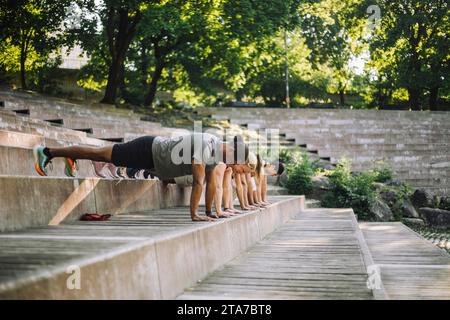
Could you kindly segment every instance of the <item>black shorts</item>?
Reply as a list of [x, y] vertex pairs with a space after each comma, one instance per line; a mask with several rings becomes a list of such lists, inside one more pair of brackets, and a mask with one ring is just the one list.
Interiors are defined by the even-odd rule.
[[152, 153], [152, 145], [155, 138], [154, 136], [144, 136], [128, 142], [113, 145], [111, 161], [115, 166], [122, 167], [132, 168], [137, 169], [154, 169], [154, 165]]

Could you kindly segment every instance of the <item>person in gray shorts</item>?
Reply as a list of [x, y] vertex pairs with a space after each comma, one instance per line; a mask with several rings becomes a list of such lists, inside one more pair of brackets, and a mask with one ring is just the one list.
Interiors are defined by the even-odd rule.
[[[189, 175], [193, 176], [192, 190], [190, 202], [190, 213], [193, 221], [206, 221], [211, 220], [212, 205], [216, 188], [216, 184], [213, 173], [214, 169], [220, 162], [236, 164], [245, 163], [248, 157], [248, 148], [240, 137], [235, 136], [232, 143], [226, 143], [217, 137], [207, 133], [192, 133], [190, 134], [171, 138], [156, 136], [146, 136], [135, 139], [129, 142], [102, 147], [94, 147], [76, 146], [56, 148], [49, 148], [39, 145], [33, 149], [36, 170], [41, 175], [47, 175], [47, 166], [53, 158], [61, 157], [65, 158], [66, 166], [65, 171], [67, 175], [74, 177], [75, 161], [79, 159], [108, 162], [120, 167], [149, 170], [156, 176], [165, 182], [178, 177]], [[205, 203], [207, 216], [201, 216], [197, 213], [205, 180], [206, 184]]]

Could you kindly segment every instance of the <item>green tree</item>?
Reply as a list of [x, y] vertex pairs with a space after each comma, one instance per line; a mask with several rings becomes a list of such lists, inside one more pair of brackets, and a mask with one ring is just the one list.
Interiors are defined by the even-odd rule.
[[371, 46], [372, 59], [381, 62], [386, 68], [379, 73], [380, 78], [387, 74], [386, 70], [390, 68], [390, 80], [395, 80], [395, 88], [405, 88], [408, 93], [409, 104], [413, 110], [420, 110], [424, 102], [424, 97], [428, 95], [428, 106], [432, 109], [436, 108], [440, 89], [448, 87], [449, 61], [448, 53], [449, 49], [448, 35], [450, 31], [448, 8], [448, 1], [441, 0], [420, 1], [416, 0], [396, 1], [380, 0], [378, 4], [382, 13], [380, 27], [376, 29], [373, 37], [370, 42]]
[[363, 34], [363, 20], [355, 15], [355, 11], [361, 2], [360, 0], [326, 0], [318, 1], [312, 0], [310, 1], [305, 1], [301, 7], [301, 25], [302, 33], [311, 51], [310, 58], [314, 66], [323, 64], [330, 68], [331, 72], [331, 84], [336, 83], [329, 89], [339, 94], [341, 106], [345, 104], [345, 94], [349, 87], [354, 75], [353, 71], [349, 68], [349, 63], [353, 57], [361, 53], [364, 47], [362, 40]]
[[[246, 83], [258, 57], [265, 50], [260, 50], [262, 41], [268, 36], [276, 33], [286, 22], [288, 17], [296, 8], [298, 1], [284, 1], [278, 0], [270, 4], [252, 0], [240, 1], [180, 1], [172, 0], [149, 7], [144, 13], [143, 22], [139, 26], [136, 38], [132, 45], [133, 55], [130, 60], [133, 72], [139, 70], [139, 77], [133, 76], [128, 71], [129, 77], [141, 83], [148, 81], [148, 89], [145, 95], [144, 105], [150, 105], [153, 101], [161, 79], [165, 86], [170, 88], [170, 80], [177, 82], [177, 87], [184, 86], [194, 90], [198, 89], [211, 94], [213, 87], [222, 86], [226, 89], [239, 93]], [[167, 68], [170, 72], [164, 80], [164, 72]], [[188, 84], [179, 81], [190, 82]]]
[[[17, 55], [21, 86], [23, 89], [27, 89], [27, 84], [26, 71], [31, 69], [30, 57], [32, 61], [40, 60], [44, 64], [49, 55], [62, 45], [65, 40], [65, 32], [67, 28], [65, 24], [66, 20], [70, 13], [69, 9], [72, 1], [64, 0], [47, 1], [27, 0], [14, 0], [16, 1], [3, 0], [1, 6], [0, 14], [1, 20], [1, 32], [0, 36], [2, 41], [3, 53]], [[5, 59], [11, 65], [13, 64], [11, 60]], [[80, 5], [83, 1], [79, 1]]]

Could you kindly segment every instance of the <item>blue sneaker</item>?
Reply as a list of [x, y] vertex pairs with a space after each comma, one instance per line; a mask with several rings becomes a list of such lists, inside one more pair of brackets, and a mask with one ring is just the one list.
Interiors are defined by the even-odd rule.
[[64, 172], [67, 177], [75, 177], [75, 170], [77, 170], [78, 169], [76, 161], [70, 158], [64, 158], [65, 168]]
[[51, 160], [44, 152], [45, 146], [42, 146], [38, 145], [33, 148], [34, 162], [34, 164], [35, 168], [39, 175], [43, 176], [47, 176], [47, 166], [51, 161]]

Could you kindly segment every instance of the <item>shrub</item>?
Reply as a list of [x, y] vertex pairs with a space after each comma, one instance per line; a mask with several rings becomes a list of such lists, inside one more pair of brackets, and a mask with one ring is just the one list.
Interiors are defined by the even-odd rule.
[[279, 154], [279, 161], [284, 162], [282, 163], [288, 164], [292, 162], [292, 152], [294, 152], [290, 149], [284, 148], [281, 148]]
[[393, 174], [392, 170], [388, 167], [384, 166], [385, 167], [378, 168], [374, 170], [375, 180], [374, 179], [375, 182], [384, 183], [389, 182], [393, 180]]
[[314, 163], [310, 161], [308, 156], [305, 154], [301, 154], [301, 159], [291, 158], [291, 162], [288, 164], [287, 169], [288, 180], [286, 186], [290, 194], [310, 194], [313, 188], [312, 179], [315, 169]]
[[347, 207], [351, 207], [360, 219], [368, 219], [369, 208], [376, 199], [376, 191], [373, 183], [374, 183], [377, 175], [372, 172], [365, 172], [357, 174], [352, 174], [349, 169], [349, 163], [344, 161], [338, 164], [336, 169], [332, 171], [328, 171], [326, 175], [330, 178], [333, 188], [329, 194], [323, 199], [322, 204], [325, 207], [336, 207], [340, 208]]

